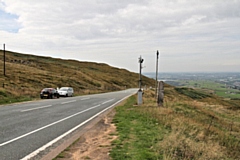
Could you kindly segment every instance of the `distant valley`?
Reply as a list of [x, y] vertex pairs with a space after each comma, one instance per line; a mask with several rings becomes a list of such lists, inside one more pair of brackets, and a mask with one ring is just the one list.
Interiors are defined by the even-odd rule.
[[[215, 72], [212, 73], [159, 73], [158, 76], [158, 80], [162, 80], [171, 85], [175, 86], [179, 86], [193, 88], [198, 88], [208, 90], [208, 91], [218, 95], [219, 96], [226, 98], [240, 99], [240, 73], [228, 72], [213, 73]], [[156, 75], [157, 74], [152, 72], [150, 73], [144, 73], [144, 75], [155, 79]]]

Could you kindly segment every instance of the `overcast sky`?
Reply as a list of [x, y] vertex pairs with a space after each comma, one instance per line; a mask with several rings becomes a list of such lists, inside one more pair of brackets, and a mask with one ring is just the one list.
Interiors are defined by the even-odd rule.
[[156, 52], [158, 49], [160, 53], [159, 66], [159, 72], [199, 72], [204, 71], [208, 72], [217, 71], [240, 72], [240, 0], [0, 0], [0, 43], [6, 44], [6, 50], [15, 51], [23, 53], [77, 60], [105, 63], [115, 67], [122, 68], [135, 72], [139, 72], [139, 66], [138, 59], [141, 55], [144, 60], [143, 65], [143, 72], [156, 72]]

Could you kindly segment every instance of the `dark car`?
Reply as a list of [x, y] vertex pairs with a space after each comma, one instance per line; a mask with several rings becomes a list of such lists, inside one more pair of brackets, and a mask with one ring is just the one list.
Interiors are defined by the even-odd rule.
[[53, 88], [45, 88], [41, 91], [40, 96], [41, 99], [46, 98], [52, 99], [53, 98], [59, 98], [59, 94], [57, 90]]

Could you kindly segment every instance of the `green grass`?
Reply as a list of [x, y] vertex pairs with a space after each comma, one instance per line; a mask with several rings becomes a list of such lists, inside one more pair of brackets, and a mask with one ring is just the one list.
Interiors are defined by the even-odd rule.
[[0, 89], [0, 104], [7, 104], [19, 102], [28, 101], [32, 100], [35, 98], [28, 96], [20, 96], [22, 95], [16, 96], [12, 96], [12, 94], [8, 91], [7, 91], [4, 89]]
[[61, 159], [65, 158], [64, 154], [63, 153], [59, 153], [61, 154], [57, 155], [57, 157], [52, 160]]
[[238, 105], [238, 101], [226, 100], [220, 97], [203, 92], [205, 91], [185, 88], [176, 88], [166, 85], [165, 92], [164, 107], [157, 107], [154, 95], [154, 91], [150, 90], [144, 92], [144, 104], [141, 106], [135, 106], [136, 101], [136, 97], [134, 96], [129, 99], [125, 105], [116, 108], [117, 112], [113, 122], [117, 127], [118, 139], [112, 142], [113, 148], [110, 155], [115, 160], [127, 159], [131, 160], [136, 159], [165, 159], [169, 160], [176, 159], [181, 159], [185, 160], [192, 159], [227, 159], [231, 160], [240, 159], [240, 106]]
[[210, 97], [210, 95], [206, 93], [202, 92], [189, 88], [175, 88], [175, 90], [181, 94], [183, 94], [187, 96], [192, 98], [193, 99], [201, 99], [205, 98]]
[[110, 154], [114, 160], [121, 160], [126, 159], [124, 160], [149, 159], [162, 159], [163, 155], [156, 152], [157, 143], [163, 139], [163, 135], [169, 130], [163, 126], [159, 125], [158, 120], [151, 118], [147, 115], [144, 115], [140, 112], [136, 112], [138, 106], [134, 106], [137, 97], [133, 96], [127, 100], [127, 102], [124, 106], [120, 106], [116, 108], [117, 113], [113, 121], [116, 124], [118, 133], [119, 139], [112, 142], [113, 148]]
[[22, 102], [31, 101], [35, 99], [36, 98], [27, 97], [23, 96], [25, 97], [15, 97], [1, 98], [0, 100], [0, 104], [9, 104], [13, 103]]
[[181, 85], [185, 86], [186, 87], [191, 87], [203, 89], [206, 89], [213, 92], [217, 95], [226, 98], [239, 98], [240, 100], [240, 91], [236, 89], [234, 89], [226, 88], [225, 84], [222, 84], [214, 81], [208, 80], [190, 80], [188, 81], [180, 81]]

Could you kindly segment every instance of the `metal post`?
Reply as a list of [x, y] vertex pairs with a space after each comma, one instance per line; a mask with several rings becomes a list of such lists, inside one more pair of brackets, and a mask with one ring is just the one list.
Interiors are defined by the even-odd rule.
[[139, 62], [139, 91], [141, 87], [141, 65], [140, 61], [141, 57], [140, 55]]
[[164, 96], [164, 85], [163, 81], [159, 81], [158, 84], [158, 93], [157, 100], [158, 106], [163, 106]]
[[158, 79], [158, 62], [159, 54], [158, 49], [156, 55], [157, 55], [156, 64], [156, 75], [155, 88], [155, 96], [157, 99], [157, 93]]
[[5, 44], [3, 44], [3, 50], [4, 56], [3, 54], [4, 58], [3, 56], [4, 60], [4, 76], [6, 76], [6, 72], [5, 63], [6, 59], [5, 54]]
[[143, 92], [142, 94], [141, 84], [142, 80], [141, 75], [142, 64], [144, 60], [143, 60], [141, 56], [140, 55], [139, 61], [139, 65], [140, 63], [139, 68], [140, 68], [139, 75], [139, 83], [138, 98], [138, 105], [141, 105], [142, 103], [142, 96]]
[[143, 60], [141, 56], [140, 55], [139, 62], [139, 90], [141, 90], [141, 86], [142, 82], [141, 84], [142, 80], [141, 73], [142, 68], [142, 64], [144, 60]]
[[139, 90], [141, 90], [141, 57], [140, 55], [139, 62]]

